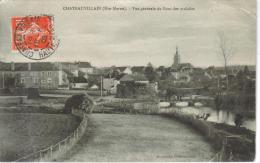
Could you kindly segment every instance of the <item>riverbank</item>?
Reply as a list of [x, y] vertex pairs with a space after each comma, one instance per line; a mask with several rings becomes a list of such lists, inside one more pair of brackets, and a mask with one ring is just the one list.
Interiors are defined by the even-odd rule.
[[217, 96], [215, 99], [216, 106], [215, 109], [218, 110], [225, 110], [230, 111], [236, 114], [240, 114], [244, 116], [245, 117], [251, 118], [255, 118], [256, 105], [255, 100], [255, 94], [248, 94], [246, 95], [237, 93], [237, 94], [232, 93], [234, 94], [229, 93], [231, 94], [221, 95]]
[[[224, 123], [228, 125], [235, 126], [235, 122], [234, 122], [236, 115], [236, 114], [230, 111], [224, 110], [217, 110], [209, 107], [205, 107], [201, 106], [203, 107], [176, 107], [162, 108], [160, 109], [166, 112], [173, 112], [176, 110], [180, 110], [187, 114], [191, 114], [196, 116], [198, 117], [202, 117], [208, 114], [209, 115], [207, 119], [207, 121], [218, 123]], [[244, 127], [253, 131], [257, 130], [256, 129], [256, 122], [254, 118], [245, 118], [244, 116], [241, 127]]]
[[170, 118], [174, 118], [195, 128], [203, 134], [211, 143], [214, 148], [219, 151], [216, 156], [212, 158], [212, 161], [253, 161], [255, 157], [255, 132], [244, 128], [239, 127], [235, 127], [224, 124], [220, 124], [201, 120], [196, 119], [193, 115], [188, 115], [182, 112], [177, 111], [170, 113], [162, 113], [162, 115]]

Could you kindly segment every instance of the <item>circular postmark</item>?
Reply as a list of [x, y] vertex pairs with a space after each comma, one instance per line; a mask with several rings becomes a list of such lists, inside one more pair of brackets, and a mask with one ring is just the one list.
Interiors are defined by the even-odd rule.
[[24, 56], [30, 59], [35, 60], [41, 60], [49, 57], [55, 52], [59, 45], [60, 41], [55, 35], [53, 26], [54, 18], [53, 16], [46, 15], [42, 15], [40, 16], [30, 16], [22, 17], [17, 20], [15, 24], [14, 39], [14, 43], [17, 50]]

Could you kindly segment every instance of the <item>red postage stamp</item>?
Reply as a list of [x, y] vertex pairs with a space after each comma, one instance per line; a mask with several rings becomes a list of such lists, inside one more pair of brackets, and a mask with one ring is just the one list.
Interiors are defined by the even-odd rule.
[[17, 50], [23, 55], [28, 58], [32, 59], [37, 60], [43, 59], [48, 57], [56, 50], [57, 46], [54, 42], [54, 37], [53, 18], [52, 16], [44, 15], [40, 16], [35, 16], [17, 17], [13, 17], [12, 20], [12, 50]]

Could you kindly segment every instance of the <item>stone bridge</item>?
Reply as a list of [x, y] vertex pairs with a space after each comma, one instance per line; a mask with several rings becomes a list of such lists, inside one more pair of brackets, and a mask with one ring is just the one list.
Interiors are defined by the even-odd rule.
[[203, 93], [204, 89], [203, 87], [197, 87], [195, 88], [170, 88], [166, 90], [166, 96], [165, 96], [167, 101], [173, 101], [171, 100], [177, 101], [185, 101], [189, 102], [193, 104], [197, 102], [199, 102], [205, 104], [211, 103], [214, 102], [214, 97], [202, 97], [204, 98], [198, 97]]
[[170, 100], [172, 96], [175, 96], [176, 98], [176, 100], [182, 100], [182, 97], [190, 95], [197, 95], [201, 94], [202, 90], [203, 92], [203, 87], [198, 87], [196, 88], [170, 88], [166, 90], [166, 100]]

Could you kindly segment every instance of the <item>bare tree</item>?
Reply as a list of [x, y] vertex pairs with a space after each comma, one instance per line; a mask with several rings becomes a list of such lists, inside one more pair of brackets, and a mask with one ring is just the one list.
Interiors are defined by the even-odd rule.
[[228, 91], [229, 86], [228, 71], [228, 65], [230, 60], [234, 53], [233, 45], [232, 40], [228, 37], [227, 36], [224, 32], [219, 32], [217, 36], [218, 38], [218, 53], [221, 57], [222, 58], [224, 63], [224, 67], [226, 78], [226, 88]]

